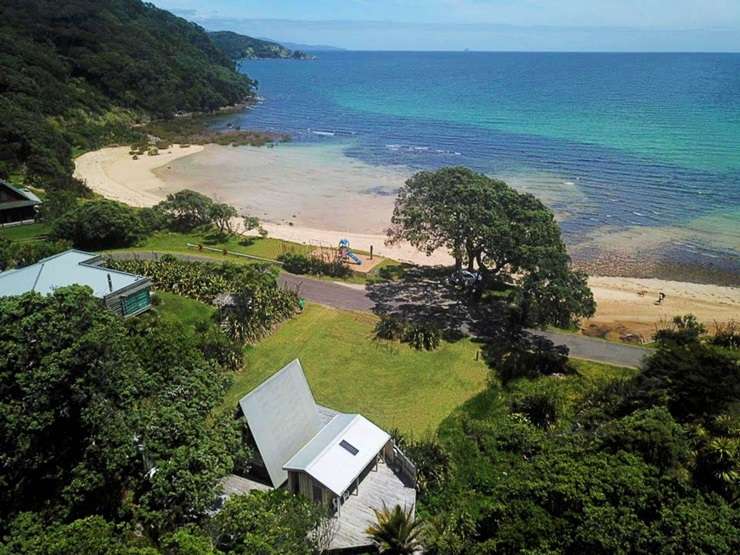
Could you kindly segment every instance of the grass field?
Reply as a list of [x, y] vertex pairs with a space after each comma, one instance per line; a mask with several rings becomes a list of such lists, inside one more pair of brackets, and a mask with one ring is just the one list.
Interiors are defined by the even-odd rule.
[[181, 322], [194, 332], [198, 324], [210, 321], [215, 309], [211, 306], [201, 302], [171, 293], [158, 291], [154, 294], [160, 299], [160, 303], [154, 308], [163, 320], [170, 323]]
[[[258, 237], [248, 238], [236, 236], [225, 238], [220, 237], [210, 232], [200, 232], [182, 233], [162, 231], [154, 234], [135, 247], [119, 249], [128, 252], [151, 252], [195, 255], [210, 258], [216, 261], [226, 261], [236, 263], [251, 264], [261, 261], [233, 255], [225, 255], [221, 252], [215, 252], [206, 248], [188, 247], [188, 243], [228, 251], [232, 253], [239, 253], [275, 261], [281, 254], [292, 253], [308, 255], [315, 249], [311, 246], [272, 238], [262, 238]], [[331, 281], [342, 281], [362, 284], [378, 279], [378, 272], [385, 267], [399, 265], [396, 261], [388, 259], [377, 266], [367, 274], [355, 274], [344, 279], [321, 276], [309, 276], [318, 279], [325, 279]]]
[[[226, 407], [234, 407], [240, 398], [296, 357], [301, 360], [314, 395], [318, 402], [341, 411], [361, 413], [386, 429], [394, 427], [418, 437], [435, 430], [449, 415], [465, 405], [473, 408], [488, 398], [480, 395], [486, 388], [490, 371], [481, 360], [475, 360], [479, 345], [469, 340], [442, 344], [439, 350], [432, 352], [419, 352], [398, 343], [378, 342], [373, 339], [373, 329], [377, 319], [371, 314], [337, 310], [309, 304], [303, 314], [284, 324], [272, 335], [253, 347], [246, 347], [245, 370], [234, 375], [234, 382], [223, 401]], [[215, 309], [208, 305], [166, 292], [156, 292], [162, 302], [155, 308], [165, 321], [181, 321], [194, 333], [197, 323], [209, 321]], [[632, 374], [636, 371], [585, 361], [571, 360], [579, 375], [567, 379], [566, 392], [575, 396], [594, 381]], [[513, 389], [528, 388], [527, 384], [520, 384]]]
[[227, 406], [234, 406], [242, 396], [293, 359], [300, 358], [317, 401], [339, 411], [361, 413], [386, 429], [395, 427], [418, 436], [435, 429], [451, 411], [484, 388], [488, 373], [483, 362], [475, 360], [478, 347], [469, 340], [443, 344], [436, 352], [418, 352], [404, 345], [380, 343], [373, 340], [373, 328], [377, 319], [372, 315], [332, 309], [310, 304], [303, 314], [284, 325], [273, 335], [247, 351], [245, 370], [235, 377], [235, 381], [225, 400]]
[[37, 240], [43, 238], [48, 232], [48, 226], [43, 223], [34, 223], [30, 224], [8, 227], [4, 228], [0, 228], [0, 236], [11, 240], [20, 241]]

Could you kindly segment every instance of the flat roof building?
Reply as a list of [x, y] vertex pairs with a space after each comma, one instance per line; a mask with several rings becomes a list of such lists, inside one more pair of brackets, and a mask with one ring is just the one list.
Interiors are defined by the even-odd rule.
[[110, 310], [123, 316], [133, 316], [148, 310], [151, 306], [150, 291], [152, 282], [147, 278], [102, 267], [102, 257], [96, 254], [75, 250], [69, 250], [41, 260], [35, 264], [21, 268], [10, 270], [0, 273], [0, 296], [14, 296], [33, 291], [45, 295], [52, 294], [55, 289], [76, 284], [91, 288], [94, 296], [100, 298]]

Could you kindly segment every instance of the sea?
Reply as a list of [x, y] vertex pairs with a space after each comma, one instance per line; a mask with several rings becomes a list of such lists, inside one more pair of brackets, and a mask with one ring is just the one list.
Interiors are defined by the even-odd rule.
[[542, 198], [556, 213], [572, 256], [583, 268], [608, 273], [717, 282], [740, 286], [740, 54], [487, 53], [469, 52], [342, 52], [320, 52], [313, 61], [262, 60], [241, 62], [240, 70], [259, 82], [260, 103], [243, 113], [222, 118], [221, 125], [290, 133], [295, 143], [342, 144], [344, 155], [378, 166], [404, 166], [414, 170], [463, 165], [498, 178]]

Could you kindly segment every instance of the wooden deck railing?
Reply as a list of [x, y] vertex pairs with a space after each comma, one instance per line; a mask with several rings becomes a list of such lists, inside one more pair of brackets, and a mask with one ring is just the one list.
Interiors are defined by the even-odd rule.
[[411, 461], [394, 442], [393, 447], [393, 465], [398, 467], [401, 473], [407, 477], [415, 486], [417, 477], [416, 467]]

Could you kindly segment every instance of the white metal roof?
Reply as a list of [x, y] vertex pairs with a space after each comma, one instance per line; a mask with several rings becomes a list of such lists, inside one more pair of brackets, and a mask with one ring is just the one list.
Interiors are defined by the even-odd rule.
[[304, 471], [310, 475], [337, 495], [341, 495], [350, 488], [355, 480], [382, 449], [390, 439], [390, 435], [362, 416], [349, 414], [338, 414], [307, 444], [284, 465], [285, 470]]
[[287, 478], [287, 472], [282, 467], [322, 429], [322, 422], [299, 360], [294, 360], [240, 400], [239, 403], [274, 487], [279, 487]]
[[[75, 284], [85, 285], [91, 288], [96, 297], [102, 298], [114, 292], [141, 281], [147, 281], [147, 278], [96, 266], [90, 263], [99, 255], [76, 250], [69, 250], [62, 253], [49, 257], [29, 266], [0, 273], [0, 296], [12, 296], [34, 291], [44, 294], [51, 294], [55, 289]], [[110, 275], [112, 290], [107, 280]]]

